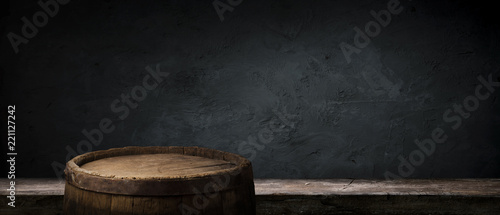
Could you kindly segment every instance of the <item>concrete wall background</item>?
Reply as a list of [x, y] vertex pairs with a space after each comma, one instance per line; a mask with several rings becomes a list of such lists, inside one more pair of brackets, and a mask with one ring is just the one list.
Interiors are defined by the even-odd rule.
[[[500, 177], [500, 121], [498, 91], [492, 93], [456, 131], [442, 117], [445, 111], [474, 93], [478, 75], [498, 77], [500, 60], [499, 26], [494, 21], [495, 11], [491, 5], [458, 1], [400, 1], [404, 9], [358, 54], [353, 54], [349, 64], [339, 47], [341, 41], [352, 45], [356, 26], [363, 28], [367, 22], [374, 20], [369, 11], [387, 9], [387, 1], [245, 1], [224, 14], [225, 20], [221, 23], [211, 1], [121, 1], [72, 1], [60, 7], [58, 13], [26, 44], [19, 45], [19, 53], [15, 53], [6, 35], [10, 32], [21, 35], [22, 17], [32, 18], [34, 13], [41, 10], [36, 1], [4, 1], [1, 6], [4, 14], [0, 22], [3, 30], [0, 53], [2, 110], [11, 104], [16, 104], [17, 177], [56, 177], [52, 164], [66, 162], [67, 146], [76, 151], [79, 142], [86, 139], [81, 130], [98, 128], [102, 118], [112, 119], [115, 131], [103, 135], [103, 141], [91, 150], [96, 150], [133, 145], [172, 145], [208, 147], [241, 154], [252, 158], [255, 177], [278, 178], [383, 178], [386, 170], [398, 174], [399, 156], [406, 157], [417, 148], [413, 140], [429, 138], [433, 129], [441, 126], [449, 137], [408, 177], [419, 178], [480, 177]], [[158, 63], [162, 72], [170, 73], [156, 89], [148, 92], [146, 98], [122, 121], [109, 105], [122, 94], [127, 94], [147, 76], [146, 65], [154, 69]], [[277, 129], [260, 137], [271, 141], [264, 145], [258, 138], [270, 126]], [[257, 138], [256, 143], [251, 145], [248, 139]]]

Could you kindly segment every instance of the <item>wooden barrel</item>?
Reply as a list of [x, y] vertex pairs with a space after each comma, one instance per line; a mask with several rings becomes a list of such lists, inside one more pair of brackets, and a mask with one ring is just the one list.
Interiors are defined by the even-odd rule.
[[170, 147], [127, 147], [91, 152], [75, 157], [66, 164], [66, 181], [64, 199], [64, 212], [69, 215], [90, 214], [109, 214], [113, 215], [140, 214], [255, 214], [255, 195], [251, 163], [244, 157], [234, 154], [206, 148], [168, 146]]

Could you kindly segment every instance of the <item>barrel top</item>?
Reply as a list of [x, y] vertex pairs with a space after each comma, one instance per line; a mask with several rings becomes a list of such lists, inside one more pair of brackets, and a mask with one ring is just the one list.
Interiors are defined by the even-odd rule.
[[191, 177], [201, 173], [210, 174], [216, 173], [222, 170], [231, 168], [237, 165], [228, 161], [212, 159], [196, 156], [185, 155], [168, 153], [169, 154], [151, 154], [129, 155], [119, 156], [106, 158], [93, 161], [83, 164], [81, 168], [101, 176], [108, 177], [136, 177], [136, 179], [153, 177], [157, 178], [160, 177]]
[[163, 146], [133, 147], [117, 148], [91, 152], [75, 157], [66, 163], [65, 176], [68, 183], [81, 189], [98, 192], [125, 195], [143, 195], [147, 196], [164, 195], [190, 195], [205, 189], [205, 185], [213, 183], [224, 184], [218, 190], [232, 189], [239, 186], [243, 183], [253, 183], [253, 175], [250, 161], [240, 155], [207, 148], [197, 147]]

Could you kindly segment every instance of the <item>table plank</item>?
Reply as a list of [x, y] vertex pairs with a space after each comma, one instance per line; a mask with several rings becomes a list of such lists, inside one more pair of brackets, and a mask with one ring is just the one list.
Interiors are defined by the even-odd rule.
[[[293, 215], [312, 214], [316, 215], [353, 214], [404, 214], [413, 215], [446, 214], [474, 215], [478, 214], [493, 215], [500, 215], [500, 179], [410, 179], [389, 181], [383, 180], [349, 179], [255, 179], [255, 185], [257, 209], [257, 215], [272, 215], [276, 214]], [[62, 214], [64, 187], [64, 181], [54, 179], [16, 179], [16, 208], [7, 207], [9, 199], [5, 198], [10, 180], [0, 179], [0, 194], [4, 196], [0, 201], [0, 214], [31, 214], [35, 215]]]
[[[472, 196], [489, 196], [500, 197], [500, 179], [415, 179], [393, 180], [341, 179], [254, 179], [256, 196], [269, 195], [374, 195], [430, 195], [451, 196], [455, 195]], [[64, 181], [51, 178], [25, 178], [15, 180], [16, 184], [16, 195], [64, 195]], [[0, 195], [8, 195], [9, 179], [0, 179]]]

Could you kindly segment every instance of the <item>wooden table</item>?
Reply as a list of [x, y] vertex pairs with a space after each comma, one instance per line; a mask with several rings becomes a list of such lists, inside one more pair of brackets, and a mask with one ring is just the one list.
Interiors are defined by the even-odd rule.
[[[396, 180], [328, 179], [255, 179], [255, 186], [257, 205], [257, 214], [343, 214], [492, 214], [496, 215], [500, 214], [500, 179], [436, 179], [432, 180], [418, 179]], [[16, 179], [16, 208], [12, 208], [6, 205], [10, 200], [6, 198], [9, 179], [0, 179], [0, 194], [4, 197], [0, 198], [0, 214], [61, 214], [64, 190], [64, 182], [56, 179]]]

